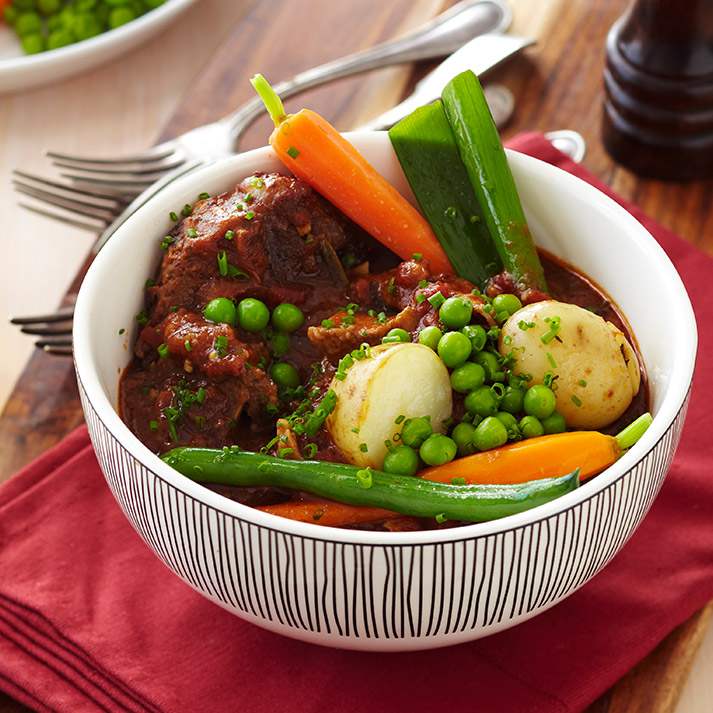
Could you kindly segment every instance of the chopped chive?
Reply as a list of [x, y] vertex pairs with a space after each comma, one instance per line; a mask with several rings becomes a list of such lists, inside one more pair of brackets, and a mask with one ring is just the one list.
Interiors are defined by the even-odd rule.
[[210, 196], [210, 194], [206, 192], [203, 192], [198, 195], [198, 199], [200, 200], [204, 200], [209, 198]]
[[232, 240], [235, 236], [235, 232], [232, 230], [227, 230], [224, 236], [224, 238], [228, 240]]
[[252, 211], [249, 212], [244, 215], [245, 219], [250, 220], [255, 217], [255, 213]]
[[187, 229], [186, 233], [188, 237], [197, 237], [197, 233], [196, 229], [192, 228], [188, 228], [190, 229]]
[[163, 343], [158, 346], [157, 350], [160, 358], [164, 358], [168, 356], [169, 351], [168, 350], [168, 345], [165, 343]]
[[582, 407], [582, 401], [576, 396], [578, 395], [572, 395], [571, 399], [574, 404], [578, 407]]
[[153, 432], [157, 432], [159, 429], [159, 425], [157, 421], [153, 420], [152, 419], [149, 423], [149, 430]]
[[365, 469], [357, 471], [356, 475], [360, 487], [364, 489], [368, 489], [372, 487], [373, 483], [371, 472], [369, 467]]
[[225, 251], [221, 251], [223, 252], [218, 253], [217, 259], [218, 259], [219, 272], [221, 276], [228, 276], [228, 265]]
[[292, 146], [287, 149], [287, 153], [292, 159], [296, 159], [300, 154], [300, 153], [297, 149]]
[[170, 212], [169, 217], [171, 221], [176, 222], [179, 220], [179, 217], [174, 211]]
[[432, 305], [434, 309], [439, 309], [445, 301], [445, 298], [440, 291], [428, 298], [429, 303]]

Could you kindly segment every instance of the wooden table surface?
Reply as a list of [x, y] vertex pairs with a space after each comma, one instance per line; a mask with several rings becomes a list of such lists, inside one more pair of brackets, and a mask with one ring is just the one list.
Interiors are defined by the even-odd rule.
[[[252, 96], [247, 78], [259, 70], [274, 83], [306, 68], [397, 35], [438, 13], [448, 3], [441, 0], [354, 0], [346, 4], [327, 0], [232, 0], [201, 0], [160, 37], [110, 64], [42, 89], [0, 96], [0, 181], [5, 197], [2, 235], [3, 261], [0, 283], [0, 315], [43, 312], [56, 307], [88, 252], [94, 236], [33, 215], [18, 208], [10, 187], [10, 170], [15, 167], [45, 175], [52, 175], [41, 148], [109, 155], [147, 147], [158, 139], [222, 116]], [[522, 130], [577, 129], [589, 144], [583, 164], [666, 226], [713, 255], [713, 211], [709, 210], [711, 180], [681, 185], [643, 180], [615, 165], [603, 149], [600, 138], [604, 42], [609, 27], [627, 6], [626, 0], [511, 0], [515, 18], [510, 32], [536, 39], [539, 43], [491, 77], [513, 90], [517, 100], [514, 118], [502, 133], [505, 139]], [[47, 356], [33, 349], [31, 340], [3, 321], [0, 325], [3, 373], [0, 389], [0, 483], [82, 421], [70, 359]], [[708, 626], [710, 605], [673, 633], [648, 658], [588, 709], [589, 713], [708, 713], [713, 707], [713, 682], [707, 677], [713, 663], [713, 631]], [[386, 69], [313, 91], [287, 103], [288, 109], [304, 104], [318, 110], [341, 129], [349, 130], [395, 103], [413, 80], [413, 67]], [[262, 119], [248, 132], [242, 148], [264, 144], [270, 125]], [[0, 713], [28, 710], [0, 693]]]

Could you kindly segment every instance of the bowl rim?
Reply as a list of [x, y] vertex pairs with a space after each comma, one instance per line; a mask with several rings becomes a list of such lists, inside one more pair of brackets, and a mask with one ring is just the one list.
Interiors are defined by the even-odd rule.
[[[260, 511], [227, 498], [177, 472], [141, 443], [123, 422], [105, 393], [92, 358], [91, 339], [91, 296], [100, 286], [102, 273], [122, 247], [122, 236], [130, 233], [145, 217], [164, 212], [162, 207], [183, 204], [186, 196], [195, 195], [195, 188], [210, 178], [237, 176], [230, 180], [235, 182], [246, 175], [241, 167], [256, 159], [266, 160], [275, 156], [270, 147], [263, 147], [218, 160], [170, 185], [131, 216], [97, 255], [81, 286], [76, 303], [73, 334], [75, 368], [78, 380], [91, 407], [112, 438], [146, 469], [167, 485], [230, 517], [270, 530], [306, 539], [379, 546], [410, 546], [469, 540], [513, 531], [556, 516], [597, 496], [620, 480], [641, 462], [672, 427], [678, 414], [686, 405], [691, 386], [697, 342], [695, 318], [689, 298], [681, 279], [664, 250], [639, 221], [611, 198], [580, 178], [544, 161], [508, 149], [508, 158], [516, 168], [543, 173], [549, 180], [566, 182], [581, 199], [597, 202], [624, 224], [634, 240], [656, 254], [658, 264], [669, 280], [671, 290], [681, 303], [679, 330], [689, 338], [684, 361], [685, 368], [679, 368], [669, 382], [669, 392], [642, 439], [615, 463], [597, 476], [586, 481], [575, 490], [536, 508], [500, 519], [453, 528], [413, 532], [378, 532], [326, 527], [317, 524], [298, 522]], [[346, 137], [363, 147], [384, 147], [388, 142], [386, 132], [350, 132]]]

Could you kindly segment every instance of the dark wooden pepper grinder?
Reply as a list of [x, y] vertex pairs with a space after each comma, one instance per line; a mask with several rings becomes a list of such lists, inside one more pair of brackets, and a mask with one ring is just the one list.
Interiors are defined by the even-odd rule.
[[611, 28], [607, 40], [602, 138], [606, 149], [615, 160], [639, 175], [663, 180], [680, 181], [713, 177], [713, 0], [634, 0], [628, 10]]

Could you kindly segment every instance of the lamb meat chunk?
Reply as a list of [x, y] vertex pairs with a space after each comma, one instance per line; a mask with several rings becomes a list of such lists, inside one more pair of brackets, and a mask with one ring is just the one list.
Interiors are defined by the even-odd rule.
[[333, 267], [322, 256], [320, 244], [327, 240], [335, 250], [362, 239], [363, 232], [304, 182], [298, 179], [277, 174], [256, 174], [242, 181], [233, 191], [198, 201], [186, 218], [179, 223], [164, 241], [166, 248], [156, 284], [147, 289], [148, 311], [151, 325], [160, 322], [171, 309], [184, 308], [190, 311], [198, 311], [216, 297], [239, 300], [248, 295], [267, 300], [272, 286], [307, 282], [327, 286], [335, 282]]
[[353, 321], [344, 322], [347, 312], [341, 311], [329, 317], [334, 326], [313, 326], [308, 329], [308, 336], [311, 342], [332, 364], [336, 365], [341, 357], [365, 343], [373, 346], [380, 343], [391, 329], [400, 328], [410, 333], [415, 331], [424, 315], [430, 307], [426, 302], [426, 307], [416, 304], [410, 305], [395, 315], [388, 317], [384, 315], [380, 317], [361, 313], [352, 314]]

